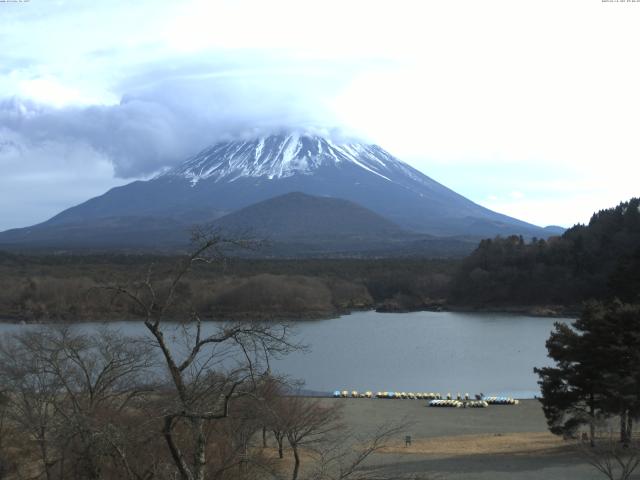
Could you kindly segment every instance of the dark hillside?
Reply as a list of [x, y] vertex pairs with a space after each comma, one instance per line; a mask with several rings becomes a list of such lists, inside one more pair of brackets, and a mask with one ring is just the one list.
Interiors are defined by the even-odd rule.
[[251, 205], [218, 219], [214, 224], [223, 230], [238, 230], [251, 229], [256, 235], [271, 238], [310, 238], [327, 237], [387, 238], [391, 236], [406, 236], [407, 232], [392, 222], [368, 209], [350, 201], [341, 199], [308, 195], [300, 192], [292, 192]]
[[640, 199], [634, 198], [613, 208], [600, 211], [593, 215], [588, 225], [577, 225], [565, 232], [562, 236], [528, 242], [517, 236], [484, 240], [474, 252], [463, 261], [461, 268], [454, 281], [452, 301], [459, 304], [480, 306], [523, 305], [578, 305], [586, 299], [609, 299], [616, 297], [629, 302], [638, 301], [640, 292]]

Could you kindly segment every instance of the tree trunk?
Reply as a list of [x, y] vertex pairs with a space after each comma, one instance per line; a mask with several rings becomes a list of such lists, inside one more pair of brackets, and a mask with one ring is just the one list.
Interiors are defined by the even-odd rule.
[[267, 430], [266, 426], [263, 426], [262, 429], [262, 436], [263, 448], [267, 448], [267, 440], [266, 436]]
[[62, 450], [59, 465], [59, 478], [64, 478], [65, 464], [65, 454], [64, 450]]
[[168, 416], [164, 418], [164, 427], [162, 431], [164, 437], [174, 462], [182, 480], [194, 480], [180, 450], [175, 443], [173, 436], [173, 426], [174, 426], [172, 417]]
[[593, 447], [595, 446], [595, 411], [593, 394], [590, 394], [590, 416], [591, 418], [589, 428], [590, 429], [589, 434], [589, 438], [590, 446]]
[[51, 467], [53, 466], [48, 457], [48, 452], [46, 436], [46, 431], [44, 427], [41, 427], [40, 432], [40, 437], [37, 442], [40, 444], [40, 448], [42, 460], [44, 466], [45, 476], [47, 480], [51, 480], [52, 476]]
[[279, 458], [283, 460], [283, 435], [279, 434], [278, 432], [274, 432], [274, 435], [276, 439], [278, 446], [278, 450]]
[[297, 480], [299, 472], [300, 464], [300, 459], [297, 447], [296, 445], [292, 445], [292, 448], [294, 456], [295, 463], [294, 464], [294, 468], [292, 476], [292, 480]]
[[628, 412], [627, 413], [627, 417], [626, 434], [627, 442], [630, 443], [632, 439], [633, 419], [630, 411]]
[[92, 459], [88, 459], [86, 463], [84, 474], [86, 479], [91, 480], [101, 480], [101, 470], [99, 466], [95, 464], [95, 463]]
[[620, 440], [623, 445], [626, 449], [629, 445], [629, 439], [627, 433], [627, 424], [628, 412], [626, 409], [621, 412], [620, 417]]
[[191, 419], [194, 439], [193, 476], [193, 480], [205, 480], [206, 452], [206, 440], [204, 432], [204, 421], [200, 418]]
[[80, 463], [83, 477], [89, 480], [100, 480], [102, 476], [97, 453], [94, 444], [92, 443], [91, 434], [88, 433], [82, 436], [83, 443], [87, 444], [82, 453], [83, 457], [80, 459]]

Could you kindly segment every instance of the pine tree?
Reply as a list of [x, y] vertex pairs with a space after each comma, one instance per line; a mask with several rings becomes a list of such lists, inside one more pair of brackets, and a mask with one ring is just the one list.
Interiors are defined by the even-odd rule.
[[640, 306], [623, 304], [617, 301], [608, 305], [592, 302], [587, 304], [580, 318], [571, 325], [557, 324], [546, 344], [550, 356], [557, 366], [533, 369], [539, 375], [542, 394], [541, 402], [552, 434], [573, 435], [583, 425], [590, 425], [591, 440], [593, 444], [594, 424], [598, 417], [618, 416], [620, 420], [620, 436], [623, 443], [627, 445], [631, 438], [633, 422], [640, 414]]
[[591, 355], [592, 349], [585, 339], [576, 329], [564, 324], [556, 323], [555, 328], [546, 344], [549, 355], [556, 363], [556, 367], [547, 367], [533, 369], [540, 377], [539, 384], [541, 388], [542, 396], [540, 400], [551, 432], [558, 435], [573, 436], [582, 425], [590, 425], [590, 442], [593, 443], [596, 419], [600, 413], [601, 399], [601, 383], [600, 370], [595, 357]]

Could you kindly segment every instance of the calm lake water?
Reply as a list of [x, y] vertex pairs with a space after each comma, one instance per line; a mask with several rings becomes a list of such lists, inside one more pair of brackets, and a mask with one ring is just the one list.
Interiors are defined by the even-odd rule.
[[[305, 381], [305, 389], [330, 393], [334, 390], [411, 391], [470, 394], [482, 392], [486, 395], [509, 395], [521, 398], [531, 398], [538, 393], [537, 378], [533, 373], [533, 367], [549, 365], [545, 344], [555, 322], [570, 322], [570, 319], [551, 319], [507, 314], [435, 312], [393, 313], [359, 312], [334, 319], [302, 322], [295, 324], [296, 339], [309, 346], [309, 352], [292, 354], [274, 362], [274, 370]], [[132, 336], [145, 334], [145, 329], [140, 322], [116, 322], [111, 325]], [[0, 324], [0, 334], [4, 335], [21, 329], [43, 327], [8, 324]], [[96, 328], [97, 324], [87, 323], [81, 328]]]

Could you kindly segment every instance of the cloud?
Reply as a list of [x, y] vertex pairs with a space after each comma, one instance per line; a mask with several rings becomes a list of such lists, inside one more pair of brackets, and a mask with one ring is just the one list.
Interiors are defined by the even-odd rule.
[[65, 208], [82, 202], [128, 180], [148, 177], [164, 168], [178, 164], [208, 145], [217, 141], [296, 128], [342, 138], [345, 132], [336, 130], [329, 99], [347, 83], [353, 72], [368, 69], [368, 62], [330, 59], [294, 59], [289, 52], [266, 52], [253, 49], [231, 52], [216, 52], [205, 56], [193, 54], [147, 56], [145, 46], [133, 61], [122, 57], [122, 49], [105, 47], [97, 52], [90, 44], [88, 67], [97, 62], [105, 63], [98, 69], [79, 72], [80, 65], [55, 69], [53, 63], [44, 66], [35, 59], [18, 58], [6, 63], [8, 74], [0, 78], [0, 89], [6, 96], [0, 99], [0, 188], [0, 229], [30, 225], [47, 219]]
[[[638, 9], [632, 4], [541, 0], [535, 4], [504, 0], [441, 2], [403, 0], [384, 2], [328, 0], [322, 4], [300, 0], [186, 0], [182, 2], [163, 0], [88, 2], [77, 0], [51, 0], [2, 9], [0, 93], [0, 165], [6, 165], [9, 149], [35, 174], [67, 168], [56, 159], [62, 154], [74, 158], [73, 167], [101, 173], [105, 185], [122, 178], [141, 178], [179, 162], [216, 140], [294, 127], [330, 132], [333, 126], [359, 133], [469, 198], [531, 222], [569, 224], [586, 218], [595, 207], [604, 208], [637, 193], [640, 92], [640, 68], [630, 59], [638, 42]], [[67, 194], [52, 184], [37, 194], [54, 200]]]
[[[54, 157], [58, 146], [85, 150], [87, 164], [99, 158], [113, 164], [113, 174], [119, 178], [136, 178], [148, 176], [165, 167], [172, 166], [217, 140], [294, 127], [324, 126], [333, 124], [326, 102], [348, 79], [351, 71], [360, 67], [359, 62], [302, 57], [290, 51], [266, 51], [263, 46], [264, 39], [253, 36], [249, 45], [241, 49], [197, 49], [173, 48], [179, 34], [183, 40], [190, 29], [212, 29], [194, 9], [206, 7], [206, 2], [185, 3], [179, 7], [173, 2], [115, 0], [106, 4], [88, 6], [84, 1], [57, 1], [33, 8], [2, 10], [8, 27], [0, 35], [6, 48], [2, 52], [0, 91], [5, 95], [0, 100], [0, 142], [18, 142], [23, 160], [37, 171], [49, 156], [29, 153], [49, 149]], [[240, 22], [245, 9], [234, 6], [233, 22]], [[199, 26], [190, 25], [185, 12], [196, 15]], [[250, 38], [240, 28], [234, 38]]]
[[266, 80], [259, 77], [246, 79], [173, 79], [126, 94], [117, 105], [73, 106], [59, 107], [16, 98], [0, 101], [0, 124], [6, 132], [16, 133], [24, 148], [35, 145], [39, 147], [55, 143], [82, 144], [105, 156], [112, 162], [116, 176], [127, 178], [149, 175], [163, 167], [174, 165], [214, 141], [290, 127], [322, 124], [322, 115], [302, 93], [291, 88], [290, 84], [275, 85], [275, 80], [267, 87], [255, 88], [254, 84]]
[[[139, 176], [157, 169], [181, 153], [187, 140], [188, 130], [173, 111], [158, 103], [138, 100], [127, 101], [115, 106], [104, 106], [56, 108], [16, 99], [0, 102], [0, 123], [4, 128], [3, 138], [10, 137], [19, 142], [21, 151], [44, 150], [60, 145], [76, 146], [80, 145], [91, 149], [107, 158], [113, 163], [115, 174], [121, 177]], [[32, 164], [44, 160], [34, 157], [29, 160]]]
[[0, 127], [0, 193], [0, 230], [26, 226], [38, 223], [71, 206], [103, 193], [110, 188], [126, 182], [114, 178], [113, 166], [107, 158], [85, 144], [56, 141], [33, 143], [16, 132]]

